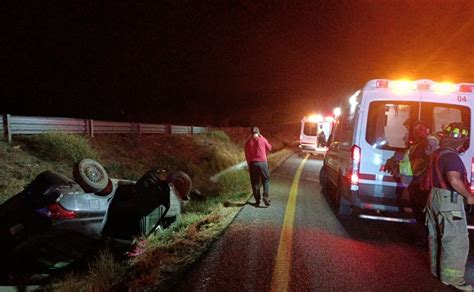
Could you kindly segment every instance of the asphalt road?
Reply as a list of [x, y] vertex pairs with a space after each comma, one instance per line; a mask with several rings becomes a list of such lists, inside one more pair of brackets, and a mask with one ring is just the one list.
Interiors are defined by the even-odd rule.
[[[322, 161], [312, 157], [297, 171], [304, 159], [294, 154], [271, 175], [271, 206], [258, 208], [248, 204], [244, 207], [223, 235], [213, 246], [183, 277], [179, 283], [174, 286], [174, 291], [437, 291], [451, 291], [430, 274], [428, 249], [414, 245], [418, 230], [414, 224], [400, 223], [362, 219], [355, 216], [340, 218], [336, 215], [321, 192], [318, 176]], [[468, 274], [469, 282], [474, 283], [474, 257], [473, 236], [471, 236], [471, 249], [468, 266]]]

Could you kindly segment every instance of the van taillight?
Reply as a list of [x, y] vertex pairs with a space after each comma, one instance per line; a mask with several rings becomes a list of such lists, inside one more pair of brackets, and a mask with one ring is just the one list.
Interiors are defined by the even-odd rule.
[[53, 219], [69, 219], [76, 218], [76, 214], [74, 211], [70, 211], [65, 209], [59, 204], [56, 203], [56, 204], [49, 205], [48, 208], [50, 212], [49, 217]]
[[356, 145], [354, 145], [351, 150], [351, 157], [353, 161], [353, 163], [355, 163], [359, 164], [360, 162], [360, 147], [359, 147]]
[[351, 185], [358, 185], [359, 181], [359, 176], [358, 178], [360, 164], [361, 156], [361, 150], [359, 146], [355, 145], [353, 145], [351, 149], [351, 156], [352, 160], [351, 175], [350, 177], [351, 181]]
[[359, 180], [358, 174], [354, 173], [351, 175], [351, 184], [356, 185], [354, 184], [358, 184]]

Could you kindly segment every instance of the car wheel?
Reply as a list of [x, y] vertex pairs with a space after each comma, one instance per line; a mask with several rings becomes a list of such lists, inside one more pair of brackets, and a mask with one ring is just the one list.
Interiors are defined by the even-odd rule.
[[338, 185], [336, 189], [335, 194], [334, 203], [335, 209], [339, 215], [351, 215], [352, 211], [352, 207], [345, 197], [344, 194], [348, 191], [344, 186], [342, 177], [339, 177], [338, 181]]
[[175, 189], [181, 200], [187, 200], [187, 199], [192, 187], [192, 181], [190, 177], [185, 173], [182, 171], [178, 171], [171, 173], [167, 178], [167, 182], [173, 185]]
[[91, 159], [84, 159], [74, 166], [73, 175], [75, 179], [84, 190], [86, 192], [99, 193], [106, 188], [109, 183], [109, 179], [108, 175], [106, 171], [102, 165], [96, 161]]

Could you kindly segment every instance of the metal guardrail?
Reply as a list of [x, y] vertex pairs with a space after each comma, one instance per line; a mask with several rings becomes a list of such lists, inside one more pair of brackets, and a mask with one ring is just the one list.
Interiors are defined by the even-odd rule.
[[46, 132], [73, 133], [87, 133], [87, 120], [72, 119], [64, 118], [53, 118], [47, 117], [43, 118], [35, 117], [13, 116], [9, 116], [8, 121], [8, 132], [14, 135], [22, 134], [27, 135], [40, 134]]
[[11, 143], [13, 135], [33, 135], [47, 133], [59, 133], [80, 134], [87, 135], [92, 137], [96, 134], [134, 134], [138, 135], [145, 134], [197, 134], [206, 133], [210, 130], [206, 127], [171, 125], [140, 123], [106, 121], [83, 119], [52, 117], [39, 117], [17, 116], [7, 114], [0, 116], [0, 134], [4, 136], [5, 140]]

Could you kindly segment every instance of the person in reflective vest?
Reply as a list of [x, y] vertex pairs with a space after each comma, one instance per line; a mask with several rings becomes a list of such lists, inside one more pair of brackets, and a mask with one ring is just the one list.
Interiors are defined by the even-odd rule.
[[443, 284], [452, 286], [463, 291], [472, 291], [473, 287], [465, 282], [464, 277], [469, 248], [469, 242], [464, 202], [474, 205], [474, 197], [469, 190], [465, 167], [459, 155], [466, 150], [469, 140], [469, 130], [461, 123], [450, 123], [440, 134], [440, 148], [433, 153], [430, 162], [430, 170], [425, 183], [425, 188], [431, 186], [427, 207], [426, 222], [429, 233], [429, 240], [431, 271], [435, 278], [439, 276]]
[[[408, 149], [403, 151], [398, 151], [389, 159], [385, 165], [385, 171], [389, 172], [407, 188], [403, 191], [408, 193], [411, 208], [414, 216], [418, 223], [424, 228], [425, 217], [424, 213], [424, 209], [426, 205], [429, 192], [421, 189], [420, 186], [426, 176], [430, 160], [431, 153], [438, 148], [439, 142], [436, 136], [430, 134], [430, 129], [427, 123], [423, 121], [417, 121], [409, 119], [403, 124], [407, 129], [407, 134], [405, 140]], [[426, 242], [426, 230], [422, 237]]]
[[424, 179], [428, 172], [428, 168], [431, 154], [439, 147], [439, 141], [434, 135], [430, 135], [430, 130], [426, 122], [422, 121], [415, 121], [412, 126], [412, 140], [411, 145], [406, 153], [404, 158], [400, 163], [400, 174], [404, 177], [409, 177], [408, 192], [411, 206], [414, 216], [418, 223], [424, 224], [425, 218], [424, 210], [427, 202], [429, 191], [423, 190], [420, 187]]

